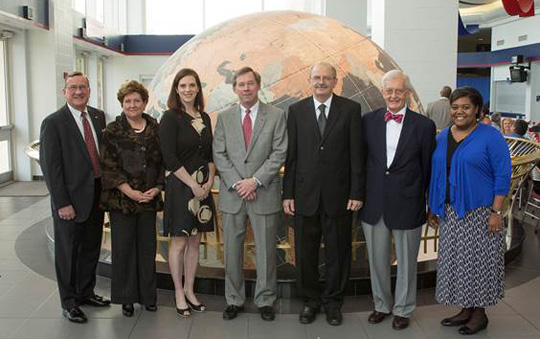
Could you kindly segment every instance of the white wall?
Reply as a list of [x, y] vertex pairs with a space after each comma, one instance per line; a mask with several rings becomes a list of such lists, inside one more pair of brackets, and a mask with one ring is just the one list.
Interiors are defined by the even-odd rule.
[[425, 108], [428, 102], [438, 99], [440, 90], [445, 84], [455, 88], [457, 72], [457, 37], [458, 1], [440, 0], [377, 0], [372, 2], [371, 20], [372, 24], [371, 32], [373, 41], [383, 48], [409, 76], [422, 104]]
[[[531, 69], [530, 69], [527, 82], [507, 84], [495, 83], [498, 81], [503, 81], [509, 78], [509, 65], [504, 65], [492, 67], [492, 80], [491, 102], [495, 104], [491, 109], [505, 112], [509, 108], [519, 109], [518, 113], [524, 113], [527, 119], [535, 121], [540, 121], [540, 102], [536, 101], [536, 97], [540, 95], [540, 61], [531, 62]], [[540, 15], [525, 18], [513, 17], [493, 23], [492, 30], [492, 51], [519, 47], [533, 44], [540, 43]], [[526, 40], [518, 41], [518, 38], [524, 35], [528, 36]], [[506, 105], [507, 102], [512, 102], [519, 98], [519, 103], [516, 102], [510, 105]], [[504, 41], [504, 44], [498, 45], [497, 41]], [[513, 93], [512, 97], [508, 97], [508, 92]]]
[[105, 92], [105, 104], [104, 108], [107, 115], [107, 122], [111, 121], [116, 116], [121, 113], [121, 109], [120, 104], [117, 99], [116, 94], [122, 83], [128, 80], [140, 80], [141, 76], [146, 77], [155, 75], [161, 66], [165, 63], [169, 56], [167, 55], [161, 55], [157, 56], [124, 56], [108, 58], [105, 62], [105, 72], [104, 76]]
[[[511, 21], [504, 21], [499, 24], [494, 23], [492, 27], [492, 51], [505, 49], [539, 43], [540, 43], [540, 16], [538, 14], [532, 17], [521, 18], [517, 17]], [[526, 35], [527, 39], [523, 41], [518, 41], [518, 37]], [[504, 44], [500, 45], [496, 42], [504, 40]]]

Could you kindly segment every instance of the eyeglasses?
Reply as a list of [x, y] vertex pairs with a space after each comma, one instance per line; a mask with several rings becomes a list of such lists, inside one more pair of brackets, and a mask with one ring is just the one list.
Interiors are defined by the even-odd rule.
[[388, 88], [383, 90], [386, 95], [394, 95], [401, 96], [405, 94], [407, 90], [405, 89], [392, 89]]
[[74, 92], [78, 90], [82, 91], [86, 91], [89, 87], [86, 85], [71, 85], [67, 87], [67, 90], [70, 91]]
[[310, 79], [315, 82], [319, 82], [319, 81], [323, 80], [323, 82], [329, 82], [335, 79], [335, 77], [327, 76], [314, 76], [310, 78]]

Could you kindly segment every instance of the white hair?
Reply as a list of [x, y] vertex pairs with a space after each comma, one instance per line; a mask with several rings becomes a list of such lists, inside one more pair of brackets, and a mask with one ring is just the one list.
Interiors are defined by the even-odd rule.
[[381, 80], [381, 84], [382, 88], [383, 88], [387, 87], [385, 86], [386, 82], [393, 80], [397, 78], [401, 78], [404, 80], [405, 86], [406, 89], [411, 90], [413, 89], [408, 75], [403, 72], [404, 71], [393, 69], [395, 70], [391, 70], [384, 74]]

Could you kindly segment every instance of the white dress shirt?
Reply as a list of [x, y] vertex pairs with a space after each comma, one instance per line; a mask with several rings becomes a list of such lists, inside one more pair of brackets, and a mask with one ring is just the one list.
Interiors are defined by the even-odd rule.
[[314, 106], [315, 107], [316, 119], [318, 120], [320, 113], [319, 107], [322, 103], [323, 104], [326, 106], [325, 111], [325, 115], [327, 119], [328, 117], [332, 100], [333, 96], [333, 94], [323, 103], [319, 102], [315, 97], [316, 96], [313, 96]]
[[389, 168], [393, 162], [398, 145], [399, 140], [405, 118], [406, 108], [406, 106], [396, 113], [394, 114], [403, 114], [403, 118], [400, 124], [396, 122], [396, 121], [392, 119], [386, 122], [386, 144], [387, 164], [387, 168]]
[[[72, 114], [84, 140], [84, 129], [83, 122], [81, 114], [81, 111], [79, 111], [68, 104], [67, 105]], [[95, 144], [96, 144], [96, 149], [99, 155], [99, 146], [96, 132], [93, 123], [92, 119], [89, 114], [87, 110], [86, 111], [86, 117], [89, 122], [92, 132]]]
[[[250, 109], [250, 113], [252, 125], [252, 130], [254, 129], [255, 123], [259, 108], [259, 101], [257, 101]], [[246, 115], [246, 108], [241, 105], [240, 104], [241, 114], [242, 124], [243, 126], [244, 119]]]

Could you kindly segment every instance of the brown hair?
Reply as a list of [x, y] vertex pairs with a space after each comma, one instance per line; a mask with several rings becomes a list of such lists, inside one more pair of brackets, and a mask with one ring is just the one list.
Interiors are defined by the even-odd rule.
[[183, 68], [176, 74], [172, 84], [168, 98], [167, 103], [168, 108], [177, 112], [185, 112], [185, 108], [183, 104], [177, 91], [178, 85], [181, 79], [187, 76], [193, 76], [199, 89], [199, 90], [195, 98], [194, 106], [198, 112], [204, 112], [204, 100], [201, 82], [199, 77], [197, 73], [193, 69], [187, 68]]
[[242, 75], [245, 74], [249, 73], [253, 73], [255, 79], [259, 87], [261, 84], [261, 77], [259, 73], [255, 71], [250, 67], [246, 66], [247, 67], [243, 67], [235, 72], [232, 80], [233, 82], [233, 88], [235, 88], [237, 83], [237, 78]]
[[117, 97], [120, 103], [123, 104], [124, 97], [132, 93], [139, 93], [143, 102], [148, 102], [149, 95], [147, 90], [142, 83], [135, 80], [130, 80], [125, 82], [124, 82], [120, 88], [117, 93]]
[[68, 74], [64, 76], [64, 88], [66, 88], [67, 84], [67, 80], [74, 77], [81, 76], [85, 78], [87, 83], [88, 87], [90, 87], [88, 76], [83, 73], [79, 71], [75, 71], [73, 72]]

